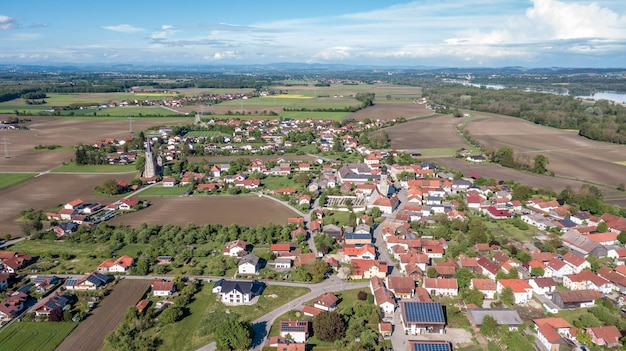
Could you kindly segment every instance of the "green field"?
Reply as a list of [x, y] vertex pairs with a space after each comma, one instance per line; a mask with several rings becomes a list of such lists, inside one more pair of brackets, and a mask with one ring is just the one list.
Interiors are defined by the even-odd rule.
[[78, 172], [101, 173], [129, 173], [137, 171], [134, 164], [128, 165], [78, 165], [75, 163], [70, 163], [58, 167], [52, 170], [52, 172]]
[[260, 181], [264, 188], [271, 190], [276, 190], [282, 188], [301, 188], [301, 186], [295, 183], [295, 179], [290, 179], [286, 177], [282, 176], [268, 176]]
[[160, 184], [151, 187], [144, 190], [139, 193], [140, 196], [179, 196], [184, 194], [184, 192], [190, 189], [186, 186], [164, 187]]
[[313, 98], [315, 97], [297, 94], [292, 98], [281, 97], [289, 95], [281, 95], [276, 97], [272, 96], [268, 96], [243, 100], [240, 99], [227, 101], [220, 104], [220, 106], [232, 106], [234, 111], [242, 107], [250, 109], [251, 108], [273, 107], [296, 108], [309, 108], [313, 109], [318, 108], [334, 108], [339, 109], [354, 106], [359, 106], [360, 102], [352, 98]]
[[335, 120], [340, 121], [344, 119], [344, 118], [352, 113], [348, 112], [319, 112], [297, 111], [284, 111], [280, 113], [280, 117], [284, 118], [299, 119], [309, 119], [307, 118], [316, 119]]
[[38, 173], [0, 173], [0, 190], [4, 189], [28, 179], [33, 177]]
[[10, 326], [0, 334], [0, 350], [24, 350], [53, 351], [77, 325], [77, 323], [69, 322], [17, 322]]
[[203, 137], [208, 139], [209, 138], [216, 136], [226, 136], [226, 134], [216, 131], [189, 131], [183, 136], [186, 137]]

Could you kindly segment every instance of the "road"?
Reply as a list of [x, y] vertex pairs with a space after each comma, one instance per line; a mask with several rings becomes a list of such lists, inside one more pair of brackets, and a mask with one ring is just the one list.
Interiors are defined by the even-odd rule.
[[[253, 327], [254, 333], [252, 346], [251, 350], [257, 351], [261, 350], [268, 335], [271, 327], [275, 319], [291, 310], [296, 309], [305, 303], [326, 292], [330, 291], [334, 292], [352, 289], [365, 288], [369, 287], [369, 282], [349, 283], [344, 282], [334, 275], [327, 280], [317, 284], [309, 285], [302, 283], [289, 283], [293, 286], [305, 286], [311, 289], [311, 292], [293, 300], [277, 308], [263, 316], [253, 321]], [[196, 350], [198, 351], [216, 351], [215, 341]]]

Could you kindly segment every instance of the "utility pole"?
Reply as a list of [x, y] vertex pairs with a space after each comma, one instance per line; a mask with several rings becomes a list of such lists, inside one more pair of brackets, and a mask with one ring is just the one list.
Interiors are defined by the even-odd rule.
[[5, 158], [10, 158], [8, 147], [9, 143], [5, 135], [3, 138], [3, 143], [2, 143], [4, 146]]

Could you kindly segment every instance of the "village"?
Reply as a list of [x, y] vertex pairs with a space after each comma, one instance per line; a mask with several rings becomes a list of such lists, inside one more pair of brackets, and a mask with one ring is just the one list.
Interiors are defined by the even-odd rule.
[[[580, 211], [553, 196], [535, 193], [520, 196], [515, 184], [490, 181], [487, 175], [463, 174], [415, 159], [416, 153], [386, 149], [385, 139], [380, 148], [373, 148], [372, 133], [402, 120], [335, 123], [325, 120], [238, 119], [197, 121], [198, 131], [215, 130], [218, 125], [233, 131], [231, 135], [220, 133], [195, 136], [190, 128], [164, 128], [145, 132], [145, 167], [136, 184], [118, 183], [131, 194], [110, 204], [90, 203], [70, 199], [58, 211], [45, 213], [56, 240], [66, 240], [83, 226], [91, 226], [131, 212], [141, 213], [151, 200], [140, 195], [146, 187], [181, 188], [183, 196], [233, 195], [271, 198], [299, 214], [288, 219], [289, 240], [269, 242], [269, 259], [261, 258], [256, 248], [240, 238], [223, 242], [222, 255], [237, 262], [233, 277], [193, 276], [201, 283], [209, 281], [216, 299], [227, 305], [254, 305], [266, 286], [277, 283], [273, 277], [291, 280], [300, 267], [309, 267], [323, 261], [322, 279], [339, 279], [347, 285], [363, 283], [379, 310], [376, 328], [382, 340], [389, 340], [394, 350], [454, 350], [461, 343], [471, 343], [473, 333], [504, 348], [516, 343], [532, 345], [525, 336], [532, 335], [538, 350], [579, 350], [623, 347], [625, 324], [620, 317], [626, 301], [626, 217]], [[5, 323], [32, 313], [34, 319], [63, 320], [63, 313], [82, 298], [79, 291], [97, 291], [127, 278], [139, 258], [126, 255], [105, 260], [86, 274], [29, 274], [29, 266], [34, 259], [25, 252], [1, 251], [0, 289], [8, 292], [0, 307], [0, 319]], [[279, 320], [279, 333], [258, 344], [289, 351], [305, 350], [319, 315], [335, 311], [341, 300], [339, 291], [325, 291], [307, 302], [290, 307], [301, 312], [301, 320]], [[139, 313], [151, 305], [165, 312], [188, 283], [182, 283], [173, 277], [146, 273], [140, 276], [150, 280], [151, 296], [136, 303]], [[491, 224], [500, 222], [534, 232], [533, 241], [488, 234]], [[242, 156], [245, 162], [190, 162], [189, 158], [215, 155]], [[129, 162], [127, 157], [143, 154], [142, 150], [119, 151], [108, 158], [110, 164]], [[165, 254], [154, 257], [154, 265], [167, 265], [180, 258]], [[95, 141], [93, 147], [122, 146], [118, 140]], [[589, 310], [571, 322], [560, 316], [563, 311], [570, 313]], [[484, 155], [462, 155], [469, 162], [486, 162]], [[289, 186], [273, 185], [276, 178], [287, 179]], [[459, 237], [450, 235], [457, 230], [465, 234]], [[369, 132], [369, 141], [359, 137]], [[519, 313], [529, 309], [540, 313]]]

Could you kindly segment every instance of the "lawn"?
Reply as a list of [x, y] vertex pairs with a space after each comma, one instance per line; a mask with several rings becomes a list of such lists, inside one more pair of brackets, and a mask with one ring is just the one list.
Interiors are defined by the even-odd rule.
[[527, 230], [522, 230], [517, 228], [511, 224], [505, 221], [501, 220], [494, 221], [496, 222], [486, 221], [484, 222], [486, 226], [490, 229], [495, 238], [502, 237], [513, 238], [521, 242], [532, 242], [535, 231], [533, 231], [533, 227], [531, 227]]
[[[60, 242], [44, 240], [25, 240], [11, 245], [11, 250], [19, 252], [24, 252], [31, 256], [38, 256], [39, 258], [36, 262], [25, 269], [29, 274], [34, 269], [38, 267], [42, 269], [38, 273], [66, 274], [66, 273], [81, 274], [92, 271], [106, 258], [110, 258], [111, 252], [107, 244], [102, 243], [94, 244], [66, 242]], [[54, 267], [55, 262], [62, 262]], [[52, 267], [47, 270], [46, 267]]]
[[264, 188], [271, 190], [276, 190], [282, 188], [301, 188], [301, 186], [295, 183], [295, 180], [284, 176], [269, 176], [261, 180], [261, 183]]
[[[190, 314], [179, 322], [158, 328], [157, 336], [162, 342], [158, 349], [165, 350], [194, 350], [213, 341], [213, 334], [201, 335], [202, 326], [211, 323], [210, 313], [229, 310], [240, 315], [247, 320], [255, 320], [276, 308], [292, 300], [309, 292], [309, 288], [274, 286], [267, 286], [256, 304], [251, 306], [226, 306], [216, 300], [216, 296], [211, 291], [213, 284], [205, 284], [199, 292], [194, 296], [194, 300], [189, 306]], [[276, 295], [274, 298], [270, 297]]]
[[53, 351], [77, 325], [77, 323], [69, 322], [17, 322], [10, 326], [0, 334], [0, 350], [24, 350]]
[[19, 183], [35, 176], [38, 173], [0, 173], [0, 190], [7, 188], [15, 184]]
[[189, 188], [186, 186], [164, 187], [161, 185], [157, 185], [143, 190], [139, 193], [142, 196], [179, 196], [184, 194]]
[[110, 164], [102, 165], [79, 165], [75, 163], [69, 163], [58, 167], [52, 170], [52, 172], [77, 172], [100, 173], [126, 173], [137, 172], [135, 165], [108, 165]]
[[189, 131], [183, 136], [186, 137], [201, 137], [210, 138], [214, 136], [226, 136], [226, 134], [216, 131]]

